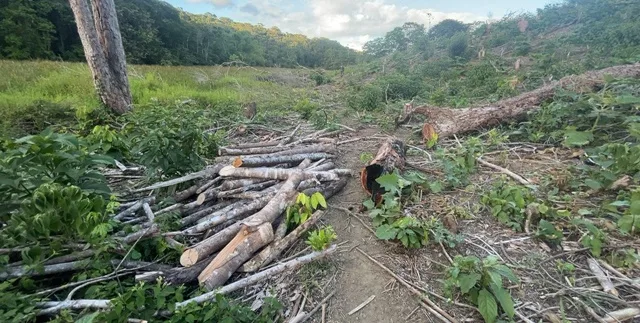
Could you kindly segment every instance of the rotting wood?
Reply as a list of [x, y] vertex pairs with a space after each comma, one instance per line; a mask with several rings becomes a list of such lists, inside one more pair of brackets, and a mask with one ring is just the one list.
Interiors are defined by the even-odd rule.
[[365, 167], [361, 171], [360, 178], [363, 189], [371, 196], [373, 200], [377, 202], [383, 193], [383, 190], [377, 182], [376, 179], [385, 174], [391, 173], [396, 170], [402, 172], [406, 164], [405, 144], [400, 140], [390, 136], [380, 147], [374, 159]]
[[502, 123], [522, 119], [530, 112], [539, 108], [545, 101], [552, 99], [558, 89], [580, 92], [590, 92], [605, 84], [607, 77], [624, 78], [640, 78], [640, 63], [616, 66], [594, 71], [590, 71], [580, 75], [571, 75], [532, 91], [488, 105], [462, 109], [455, 109], [444, 107], [423, 106], [414, 108], [398, 117], [396, 122], [397, 126], [407, 122], [412, 114], [421, 114], [427, 116], [427, 122], [433, 126], [440, 140], [458, 134], [463, 134], [485, 128], [493, 127]]
[[198, 185], [194, 185], [186, 189], [175, 194], [174, 195], [174, 199], [177, 203], [182, 202], [188, 199], [194, 195], [195, 195], [199, 187]]
[[317, 211], [309, 218], [305, 222], [301, 224], [290, 233], [281, 239], [273, 242], [263, 249], [263, 250], [248, 261], [238, 270], [241, 272], [254, 272], [274, 261], [283, 252], [296, 242], [302, 234], [303, 234], [312, 226], [324, 215], [324, 211]]
[[[274, 237], [272, 227], [270, 223], [265, 223], [255, 228], [245, 227], [241, 229], [236, 238], [223, 249], [219, 253], [198, 277], [199, 282], [209, 291], [223, 285], [239, 267], [253, 255], [258, 250], [272, 241]], [[240, 242], [236, 245], [232, 242], [239, 238]]]

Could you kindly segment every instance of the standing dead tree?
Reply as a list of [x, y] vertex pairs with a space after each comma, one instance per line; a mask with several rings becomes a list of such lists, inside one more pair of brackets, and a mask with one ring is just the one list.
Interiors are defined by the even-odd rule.
[[[75, 19], [88, 64], [91, 71], [97, 92], [102, 102], [116, 113], [120, 114], [130, 111], [132, 107], [132, 102], [127, 75], [125, 54], [122, 42], [114, 1], [110, 0], [69, 0]], [[89, 1], [91, 5], [90, 11]]]

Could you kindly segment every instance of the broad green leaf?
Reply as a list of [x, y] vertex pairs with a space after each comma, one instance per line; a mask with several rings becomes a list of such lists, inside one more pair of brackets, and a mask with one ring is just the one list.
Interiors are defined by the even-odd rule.
[[400, 195], [399, 176], [395, 173], [389, 173], [391, 174], [386, 174], [381, 176], [376, 179], [376, 182], [384, 189], [388, 192], [389, 192], [395, 195]]
[[490, 283], [490, 288], [496, 298], [500, 304], [504, 312], [512, 319], [515, 314], [514, 304], [510, 294], [504, 289], [500, 287]]
[[371, 199], [367, 199], [367, 200], [363, 202], [363, 206], [364, 206], [369, 210], [371, 210], [375, 208], [375, 204], [373, 200]]
[[502, 278], [501, 274], [497, 271], [495, 270], [489, 269], [488, 273], [491, 280], [491, 283], [497, 286], [498, 287], [502, 288]]
[[565, 146], [572, 147], [578, 147], [586, 145], [591, 142], [594, 138], [593, 133], [588, 131], [577, 131], [572, 129], [568, 129], [565, 133], [565, 138], [564, 142]]
[[515, 275], [511, 269], [504, 265], [500, 264], [496, 265], [492, 268], [492, 269], [497, 272], [502, 276], [515, 283], [519, 283], [519, 280]]
[[399, 230], [395, 228], [390, 225], [386, 224], [379, 226], [376, 230], [376, 237], [383, 240], [390, 240], [395, 238]]
[[326, 207], [328, 206], [325, 198], [321, 193], [317, 192], [313, 194], [318, 202], [318, 204], [324, 208], [328, 208]]
[[484, 319], [486, 323], [494, 323], [498, 315], [496, 299], [494, 297], [490, 292], [485, 289], [481, 289], [478, 295], [478, 309]]
[[442, 182], [438, 181], [434, 181], [434, 182], [429, 183], [429, 189], [430, 189], [432, 193], [436, 194], [442, 192], [443, 188]]
[[464, 294], [468, 293], [476, 284], [480, 279], [481, 275], [477, 273], [472, 273], [470, 274], [461, 274], [458, 278], [458, 280], [461, 292]]
[[636, 215], [640, 215], [640, 200], [634, 200], [632, 201], [631, 201], [628, 212], [629, 213]]
[[610, 206], [619, 207], [626, 207], [630, 205], [629, 201], [624, 201], [624, 200], [622, 201], [616, 201], [609, 204]]
[[594, 190], [598, 190], [602, 188], [603, 186], [601, 182], [600, 182], [590, 178], [585, 180], [585, 184], [590, 188]]
[[622, 216], [618, 222], [618, 227], [619, 225], [620, 230], [626, 233], [635, 232], [635, 228], [640, 227], [640, 215], [638, 214], [624, 214], [626, 215]]

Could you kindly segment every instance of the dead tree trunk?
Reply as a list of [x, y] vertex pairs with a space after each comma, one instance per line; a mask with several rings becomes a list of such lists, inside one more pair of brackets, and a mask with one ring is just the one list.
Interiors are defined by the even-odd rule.
[[412, 114], [424, 114], [427, 118], [426, 123], [433, 126], [439, 138], [448, 137], [457, 134], [462, 134], [488, 127], [492, 127], [505, 122], [522, 119], [528, 112], [538, 109], [542, 103], [552, 98], [558, 89], [562, 89], [580, 92], [589, 92], [599, 88], [606, 82], [606, 77], [625, 78], [640, 78], [640, 64], [609, 67], [601, 70], [587, 72], [577, 76], [568, 76], [533, 91], [522, 94], [518, 96], [500, 101], [490, 105], [486, 105], [463, 109], [454, 109], [443, 107], [421, 106], [405, 112], [397, 120], [397, 125], [407, 122]]
[[377, 203], [379, 199], [384, 192], [376, 180], [376, 179], [385, 174], [391, 173], [396, 169], [403, 171], [406, 161], [404, 142], [392, 137], [385, 141], [379, 149], [376, 156], [361, 172], [361, 183], [366, 192], [371, 195], [373, 200]]
[[114, 0], [91, 0], [91, 11], [87, 0], [69, 0], [75, 19], [88, 64], [93, 76], [94, 83], [98, 94], [102, 102], [118, 115], [131, 110], [132, 100], [127, 75], [125, 55], [117, 18]]

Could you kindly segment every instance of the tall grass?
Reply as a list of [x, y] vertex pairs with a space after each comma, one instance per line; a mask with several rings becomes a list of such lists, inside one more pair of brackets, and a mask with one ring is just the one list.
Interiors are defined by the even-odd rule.
[[[303, 75], [304, 71], [272, 68], [205, 67], [139, 66], [129, 66], [129, 76], [134, 106], [134, 110], [156, 105], [172, 105], [190, 100], [194, 101], [205, 109], [226, 108], [239, 112], [243, 102], [256, 101], [263, 109], [288, 111], [299, 100], [311, 95], [311, 82]], [[0, 135], [7, 136], [20, 135], [39, 130], [43, 125], [73, 123], [78, 119], [87, 118], [91, 112], [100, 106], [100, 102], [95, 92], [90, 71], [86, 64], [45, 61], [0, 61]], [[269, 75], [279, 75], [278, 80], [286, 79], [290, 76], [293, 84], [269, 81]], [[303, 86], [299, 86], [300, 80], [305, 80]]]

